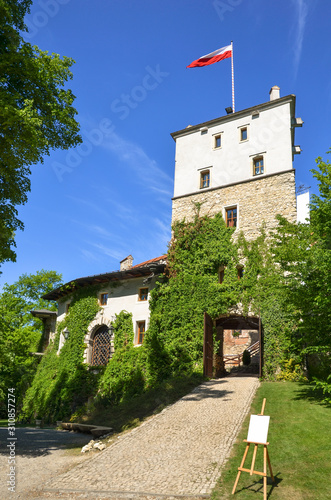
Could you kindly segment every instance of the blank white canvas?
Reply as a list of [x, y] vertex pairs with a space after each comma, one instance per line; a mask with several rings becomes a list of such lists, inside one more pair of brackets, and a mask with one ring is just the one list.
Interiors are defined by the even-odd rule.
[[251, 414], [247, 440], [248, 441], [256, 443], [263, 443], [261, 444], [267, 443], [268, 430], [270, 418], [270, 416], [252, 415]]

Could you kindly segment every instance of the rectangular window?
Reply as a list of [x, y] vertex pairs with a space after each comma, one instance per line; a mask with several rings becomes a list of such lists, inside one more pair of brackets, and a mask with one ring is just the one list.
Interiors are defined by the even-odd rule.
[[225, 213], [226, 217], [226, 223], [227, 227], [237, 227], [237, 206], [226, 209]]
[[244, 127], [240, 128], [240, 140], [241, 142], [244, 141], [248, 140], [248, 129], [247, 127]]
[[260, 157], [255, 157], [253, 160], [253, 174], [254, 176], [263, 174], [264, 172], [264, 160], [262, 156], [258, 156]]
[[214, 146], [215, 150], [217, 148], [221, 148], [221, 135], [217, 135], [215, 136], [214, 137]]
[[66, 314], [69, 312], [70, 305], [72, 304], [68, 303], [66, 305], [66, 312], [65, 310]]
[[209, 170], [205, 170], [200, 173], [200, 188], [206, 188], [210, 186], [210, 172]]
[[241, 330], [232, 330], [232, 336], [235, 337], [240, 337], [241, 333]]
[[140, 288], [139, 291], [139, 301], [147, 301], [148, 297], [148, 289], [147, 287], [145, 288]]
[[100, 296], [100, 305], [107, 305], [108, 295], [108, 293], [102, 293]]
[[237, 270], [237, 275], [238, 279], [239, 279], [243, 278], [244, 272], [244, 267], [238, 267]]
[[141, 344], [142, 344], [144, 339], [145, 329], [145, 321], [138, 321], [137, 324], [138, 342], [136, 343]]
[[221, 267], [219, 270], [219, 282], [220, 284], [223, 283], [224, 279], [224, 267]]

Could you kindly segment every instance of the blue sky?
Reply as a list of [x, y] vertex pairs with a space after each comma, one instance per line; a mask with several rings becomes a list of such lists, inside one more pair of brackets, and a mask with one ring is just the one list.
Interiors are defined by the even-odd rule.
[[316, 183], [309, 170], [315, 166], [315, 157], [324, 155], [331, 145], [330, 128], [331, 78], [330, 3], [319, 0], [168, 0], [36, 0], [26, 20], [30, 32], [25, 39], [45, 50], [71, 57], [76, 61], [70, 86], [76, 96], [75, 104], [84, 144], [69, 151], [54, 151], [43, 164], [32, 167], [32, 188], [27, 205], [19, 207], [19, 218], [25, 223], [25, 231], [16, 233], [17, 263], [4, 263], [1, 269], [0, 284], [15, 282], [21, 274], [51, 269], [63, 274], [64, 282], [79, 277], [117, 270], [121, 259], [132, 253], [135, 264], [165, 254], [170, 236], [171, 206], [173, 184], [175, 144], [169, 133], [224, 115], [224, 108], [231, 105], [231, 66], [230, 58], [208, 67], [185, 69], [192, 61], [233, 41], [236, 111], [268, 101], [270, 87], [278, 84], [282, 95], [297, 94], [296, 115], [304, 120], [303, 128], [296, 129], [296, 144], [301, 146], [303, 152], [294, 159], [297, 185], [311, 186], [311, 192], [317, 192]]

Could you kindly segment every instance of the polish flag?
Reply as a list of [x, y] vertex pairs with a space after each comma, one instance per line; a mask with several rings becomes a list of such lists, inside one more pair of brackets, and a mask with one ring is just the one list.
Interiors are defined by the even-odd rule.
[[205, 55], [198, 59], [192, 62], [187, 68], [200, 67], [212, 64], [220, 61], [224, 59], [229, 58], [232, 56], [232, 45], [228, 45], [213, 52], [209, 54]]

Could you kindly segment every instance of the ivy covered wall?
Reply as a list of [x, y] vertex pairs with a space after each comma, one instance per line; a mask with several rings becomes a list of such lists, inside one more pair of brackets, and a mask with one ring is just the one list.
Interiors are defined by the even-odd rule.
[[[83, 341], [89, 325], [94, 319], [99, 309], [96, 290], [90, 288], [76, 292], [65, 320], [59, 324], [54, 344], [50, 345], [40, 364], [35, 378], [26, 396], [23, 411], [24, 416], [30, 419], [38, 413], [53, 421], [83, 412], [89, 395], [96, 400], [116, 404], [138, 393], [154, 388], [162, 381], [170, 377], [202, 371], [203, 339], [203, 319], [205, 310], [214, 319], [239, 307], [245, 313], [261, 313], [265, 337], [265, 376], [272, 379], [276, 373], [296, 378], [298, 366], [291, 341], [296, 330], [290, 304], [286, 304], [282, 278], [283, 272], [274, 261], [267, 235], [263, 230], [255, 241], [247, 242], [242, 235], [233, 243], [232, 236], [234, 229], [227, 228], [220, 213], [212, 217], [199, 217], [199, 205], [195, 217], [191, 222], [176, 222], [173, 227], [173, 237], [168, 253], [168, 268], [165, 276], [160, 276], [155, 288], [151, 291], [149, 328], [146, 332], [143, 345], [137, 348], [133, 344], [133, 325], [131, 312], [122, 311], [113, 323], [115, 351], [107, 366], [96, 372], [83, 363], [84, 345]], [[70, 334], [59, 355], [57, 355], [60, 334], [66, 326]], [[238, 266], [244, 265], [245, 273], [238, 280]], [[219, 268], [225, 269], [223, 281], [219, 283]]]
[[[63, 322], [58, 325], [55, 341], [49, 345], [39, 365], [33, 381], [25, 396], [21, 417], [30, 420], [40, 415], [47, 421], [56, 421], [69, 416], [87, 401], [88, 397], [95, 393], [97, 386], [97, 379], [87, 365], [83, 363], [83, 357], [85, 346], [83, 341], [89, 324], [97, 314], [99, 307], [95, 291], [84, 289], [75, 293], [68, 314]], [[69, 336], [58, 355], [60, 335], [65, 327], [70, 331]]]

